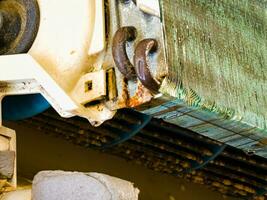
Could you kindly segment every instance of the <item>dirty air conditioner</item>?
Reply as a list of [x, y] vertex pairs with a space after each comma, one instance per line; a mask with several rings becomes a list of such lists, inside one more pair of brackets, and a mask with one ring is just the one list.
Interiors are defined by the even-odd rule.
[[[142, 130], [155, 117], [214, 140], [223, 148], [227, 145], [237, 148], [249, 154], [267, 158], [266, 141], [267, 137], [266, 126], [267, 85], [265, 67], [267, 62], [266, 41], [267, 28], [266, 1], [242, 1], [226, 0], [222, 1], [144, 0], [120, 0], [96, 0], [86, 1], [78, 0], [58, 1], [38, 0], [1, 0], [0, 5], [0, 31], [1, 35], [0, 58], [0, 94], [2, 101], [2, 118], [8, 120], [18, 120], [28, 118], [43, 112], [51, 106], [64, 118], [78, 116], [86, 119], [94, 126], [100, 126], [106, 121], [113, 118], [117, 111], [123, 108], [134, 108], [140, 122], [129, 127], [131, 129], [129, 134], [124, 134], [103, 147], [107, 148], [128, 140]], [[0, 138], [2, 143], [8, 137], [8, 146], [5, 150], [12, 151], [10, 141], [15, 139], [15, 132], [1, 126]]]

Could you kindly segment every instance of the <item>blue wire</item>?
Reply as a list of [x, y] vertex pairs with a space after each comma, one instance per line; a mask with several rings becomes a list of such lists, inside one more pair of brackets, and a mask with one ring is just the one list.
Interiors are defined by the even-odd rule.
[[192, 164], [195, 166], [189, 169], [184, 171], [184, 173], [190, 173], [195, 170], [201, 169], [211, 162], [212, 161], [216, 159], [225, 149], [228, 146], [225, 144], [221, 146], [214, 146], [213, 149], [214, 153], [213, 155], [209, 157], [205, 157], [204, 161], [203, 163], [199, 165], [200, 164]]
[[139, 115], [140, 120], [141, 118], [142, 124], [140, 125], [136, 125], [132, 126], [132, 130], [129, 132], [122, 132], [120, 133], [120, 137], [114, 140], [109, 143], [105, 144], [100, 147], [100, 149], [105, 149], [113, 147], [127, 141], [133, 137], [137, 134], [150, 122], [152, 118], [151, 116], [140, 113], [138, 113]]

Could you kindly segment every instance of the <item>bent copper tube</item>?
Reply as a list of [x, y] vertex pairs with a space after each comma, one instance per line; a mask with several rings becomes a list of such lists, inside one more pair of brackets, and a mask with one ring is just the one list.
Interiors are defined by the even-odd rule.
[[160, 85], [153, 77], [150, 71], [147, 59], [150, 53], [156, 52], [158, 48], [158, 42], [154, 39], [145, 39], [138, 43], [138, 44], [135, 50], [134, 60], [135, 70], [137, 74], [137, 76], [141, 82], [145, 87], [153, 92], [157, 93], [159, 91]]
[[112, 50], [113, 58], [116, 65], [121, 73], [129, 80], [135, 79], [136, 75], [134, 67], [131, 63], [127, 55], [126, 48], [126, 42], [132, 41], [136, 39], [137, 32], [136, 28], [132, 26], [127, 26], [129, 27], [123, 27], [117, 30], [113, 39]]

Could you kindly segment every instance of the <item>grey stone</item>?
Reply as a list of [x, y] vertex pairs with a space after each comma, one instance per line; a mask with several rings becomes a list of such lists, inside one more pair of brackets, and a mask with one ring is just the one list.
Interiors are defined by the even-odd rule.
[[138, 196], [139, 190], [134, 188], [132, 183], [116, 178], [111, 177], [106, 175], [94, 173], [84, 173], [74, 172], [52, 171], [44, 171], [39, 173], [34, 177], [32, 191], [32, 199], [35, 200], [138, 200]]

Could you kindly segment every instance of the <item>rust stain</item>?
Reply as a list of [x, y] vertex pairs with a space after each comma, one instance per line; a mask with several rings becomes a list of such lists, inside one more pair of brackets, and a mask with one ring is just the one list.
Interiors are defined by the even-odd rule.
[[153, 97], [153, 96], [149, 90], [144, 87], [141, 83], [138, 83], [138, 87], [136, 92], [134, 96], [129, 99], [128, 104], [129, 107], [136, 107], [144, 103], [151, 101], [151, 100]]

